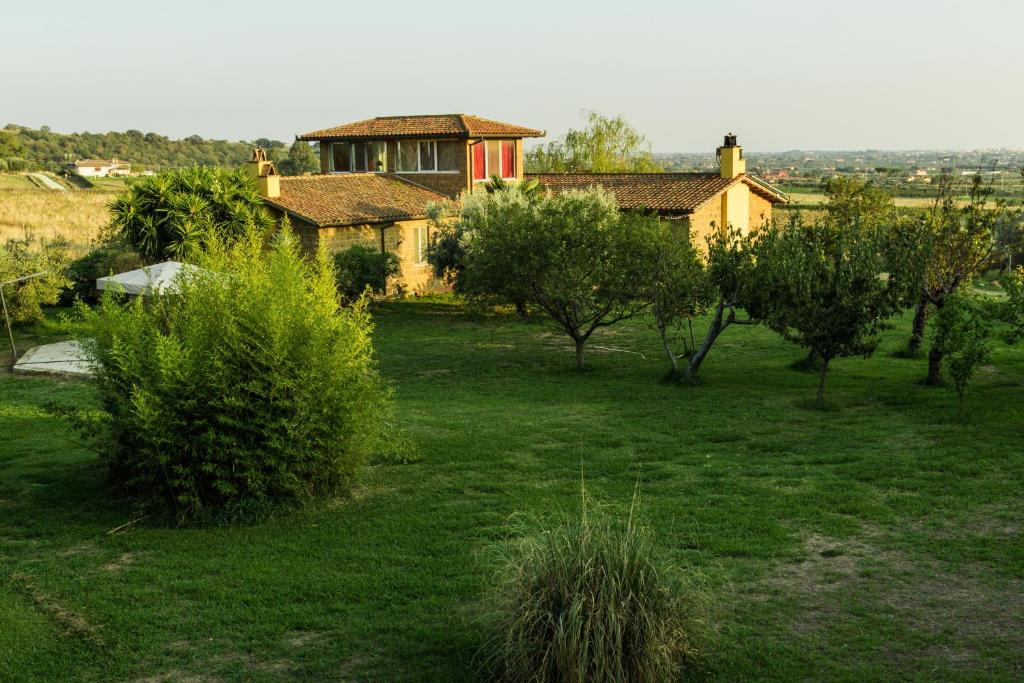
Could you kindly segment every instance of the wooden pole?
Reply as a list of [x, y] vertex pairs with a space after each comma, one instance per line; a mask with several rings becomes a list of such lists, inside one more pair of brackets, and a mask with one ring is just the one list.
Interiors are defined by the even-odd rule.
[[17, 353], [11, 324], [6, 303], [6, 300], [3, 293], [3, 286], [0, 284], [0, 303], [2, 306], [11, 346], [11, 356], [10, 369], [13, 374], [15, 364], [17, 359]]

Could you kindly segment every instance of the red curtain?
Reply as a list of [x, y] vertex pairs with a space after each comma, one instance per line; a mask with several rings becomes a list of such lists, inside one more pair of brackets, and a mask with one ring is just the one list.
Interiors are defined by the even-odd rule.
[[507, 140], [501, 142], [501, 160], [502, 172], [501, 174], [503, 178], [511, 178], [515, 177], [515, 141]]
[[485, 144], [482, 140], [473, 146], [473, 180], [486, 180], [485, 155]]

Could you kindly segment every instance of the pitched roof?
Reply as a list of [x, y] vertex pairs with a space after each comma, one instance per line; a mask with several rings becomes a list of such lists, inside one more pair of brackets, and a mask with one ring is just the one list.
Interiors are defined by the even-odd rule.
[[440, 136], [462, 138], [489, 137], [542, 137], [545, 133], [539, 130], [523, 127], [465, 114], [439, 114], [378, 117], [301, 134], [298, 139], [307, 141], [318, 140], [362, 139], [390, 137], [409, 137]]
[[85, 159], [83, 160], [78, 160], [74, 162], [76, 166], [85, 167], [111, 167], [115, 164], [110, 160]]
[[427, 203], [446, 200], [445, 196], [388, 174], [360, 174], [285, 176], [280, 179], [280, 196], [263, 200], [296, 217], [320, 227], [382, 223], [425, 217]]
[[785, 197], [762, 181], [743, 175], [733, 178], [721, 178], [718, 173], [699, 173], [565, 173], [527, 174], [526, 178], [536, 178], [544, 188], [556, 192], [600, 186], [612, 193], [621, 207], [625, 209], [648, 209], [667, 212], [690, 213], [706, 202], [718, 196], [734, 184], [745, 181], [751, 189], [774, 203], [787, 201]]

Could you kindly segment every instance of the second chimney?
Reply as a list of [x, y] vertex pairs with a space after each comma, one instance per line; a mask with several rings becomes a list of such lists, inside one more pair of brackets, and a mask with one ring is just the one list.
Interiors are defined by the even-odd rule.
[[723, 145], [717, 149], [717, 154], [720, 166], [720, 177], [727, 179], [734, 178], [745, 173], [746, 163], [742, 153], [742, 149], [737, 142], [737, 136], [732, 133], [725, 135]]

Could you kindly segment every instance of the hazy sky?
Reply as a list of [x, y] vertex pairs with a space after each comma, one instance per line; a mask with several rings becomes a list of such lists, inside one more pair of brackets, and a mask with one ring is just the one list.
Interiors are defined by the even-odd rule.
[[65, 132], [137, 129], [179, 137], [192, 134], [233, 140], [266, 137], [290, 140], [296, 133], [378, 115], [463, 112], [548, 130], [549, 139], [580, 123], [583, 109], [623, 115], [649, 137], [655, 151], [711, 151], [731, 129], [748, 150], [1024, 147], [1024, 3], [1020, 0], [869, 0], [689, 1], [439, 0], [277, 1], [0, 0], [3, 34], [0, 51], [0, 125], [11, 122]]

